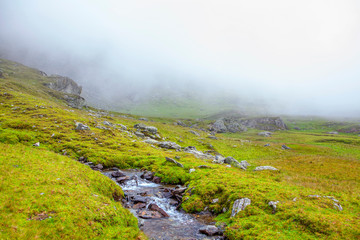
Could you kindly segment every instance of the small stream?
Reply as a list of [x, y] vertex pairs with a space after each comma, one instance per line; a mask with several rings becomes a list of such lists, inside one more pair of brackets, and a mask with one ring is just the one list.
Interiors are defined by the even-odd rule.
[[[170, 192], [177, 188], [177, 189], [181, 189], [181, 187], [177, 186], [157, 184], [156, 183], [140, 178], [142, 172], [138, 171], [127, 170], [120, 172], [124, 173], [126, 178], [131, 179], [119, 184], [116, 180], [116, 178], [112, 176], [112, 172], [104, 172], [102, 173], [115, 181], [123, 190], [125, 195], [125, 199], [122, 204], [129, 209], [138, 219], [140, 228], [150, 239], [157, 240], [172, 240], [177, 239], [181, 240], [200, 239], [224, 239], [220, 236], [209, 236], [199, 233], [199, 229], [211, 223], [212, 219], [208, 216], [202, 216], [189, 214], [177, 209], [179, 202], [173, 199]], [[168, 217], [163, 217], [160, 213], [153, 211], [154, 204], [163, 210], [164, 210]], [[149, 213], [154, 213], [158, 215], [149, 215]], [[161, 217], [158, 217], [159, 213]]]

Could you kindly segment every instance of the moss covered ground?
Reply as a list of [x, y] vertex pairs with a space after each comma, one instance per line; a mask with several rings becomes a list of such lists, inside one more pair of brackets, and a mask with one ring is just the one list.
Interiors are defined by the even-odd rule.
[[[298, 120], [299, 130], [293, 130], [295, 119], [287, 122], [292, 130], [275, 132], [272, 137], [267, 138], [256, 135], [260, 131], [252, 129], [246, 132], [234, 134], [217, 134], [217, 140], [208, 138], [208, 133], [198, 130], [200, 137], [190, 133], [190, 128], [173, 125], [177, 119], [155, 118], [143, 123], [157, 127], [161, 136], [167, 140], [178, 143], [182, 147], [193, 146], [202, 151], [212, 151], [241, 160], [247, 160], [251, 165], [247, 171], [212, 163], [208, 160], [197, 159], [191, 154], [151, 146], [132, 134], [135, 130], [133, 126], [141, 121], [119, 113], [100, 114], [96, 109], [72, 109], [59, 99], [52, 97], [56, 94], [42, 85], [48, 80], [36, 70], [2, 59], [0, 67], [5, 73], [5, 78], [0, 80], [0, 123], [1, 199], [0, 238], [8, 239], [37, 238], [103, 238], [134, 239], [143, 237], [137, 228], [136, 219], [116, 201], [116, 196], [121, 196], [121, 189], [105, 177], [76, 161], [81, 156], [87, 157], [89, 161], [102, 164], [107, 167], [151, 169], [166, 183], [183, 184], [189, 187], [182, 204], [184, 211], [198, 212], [208, 209], [217, 215], [216, 221], [227, 223], [225, 235], [230, 239], [359, 239], [360, 233], [360, 137], [356, 134], [344, 134], [332, 135], [325, 132], [338, 129], [338, 125], [332, 125], [322, 120]], [[251, 199], [251, 205], [234, 217], [230, 218], [232, 204], [235, 200], [244, 197]], [[95, 128], [104, 121], [127, 126], [128, 131], [114, 128], [104, 129]], [[336, 210], [330, 198], [310, 198], [309, 195], [333, 196], [343, 206], [343, 211]], [[269, 165], [277, 168], [281, 171], [253, 171], [255, 166]], [[165, 157], [179, 157], [184, 169], [165, 161]], [[91, 131], [75, 131], [75, 122], [82, 122], [90, 127]], [[279, 201], [277, 212], [273, 214], [268, 201]], [[201, 127], [206, 127], [208, 121], [195, 122]], [[35, 219], [42, 216], [52, 216], [41, 221]], [[283, 144], [290, 146], [290, 150], [280, 149]], [[196, 167], [205, 164], [211, 167], [206, 169]], [[40, 141], [40, 148], [31, 146]], [[195, 172], [189, 174], [189, 168], [195, 168]], [[211, 203], [214, 198], [220, 199], [215, 203]]]

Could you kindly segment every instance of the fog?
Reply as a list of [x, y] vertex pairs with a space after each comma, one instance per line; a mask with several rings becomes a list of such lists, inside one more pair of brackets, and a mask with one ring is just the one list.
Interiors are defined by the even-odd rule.
[[224, 95], [238, 97], [245, 102], [258, 103], [267, 107], [267, 111], [276, 114], [291, 114], [354, 117], [360, 117], [360, 3], [355, 0], [308, 0], [298, 1], [276, 0], [255, 0], [251, 1], [239, 0], [134, 0], [130, 1], [112, 0], [103, 1], [87, 0], [0, 0], [0, 56], [43, 70], [48, 73], [69, 76], [82, 85], [89, 96], [108, 101], [162, 94], [166, 91], [173, 93], [188, 92], [207, 97]]

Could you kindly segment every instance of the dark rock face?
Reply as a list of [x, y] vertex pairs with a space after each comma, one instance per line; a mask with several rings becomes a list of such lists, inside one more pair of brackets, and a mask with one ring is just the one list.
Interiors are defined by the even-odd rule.
[[57, 75], [56, 75], [54, 76], [49, 77], [49, 78], [54, 81], [46, 85], [48, 86], [48, 87], [54, 90], [69, 94], [78, 95], [80, 95], [82, 90], [82, 87], [76, 84], [76, 82], [71, 79], [70, 78]]
[[286, 125], [281, 118], [277, 117], [272, 117], [252, 118], [246, 119], [244, 118], [227, 117], [216, 120], [210, 127], [210, 130], [218, 133], [233, 132], [231, 133], [247, 131], [247, 128], [252, 128], [269, 131], [282, 130], [288, 129]]

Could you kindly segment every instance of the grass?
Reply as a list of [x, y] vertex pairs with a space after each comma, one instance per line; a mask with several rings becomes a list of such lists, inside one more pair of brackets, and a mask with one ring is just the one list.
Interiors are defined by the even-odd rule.
[[[1, 182], [2, 214], [0, 222], [2, 239], [20, 239], [28, 235], [32, 238], [82, 238], [105, 238], [134, 239], [143, 237], [136, 225], [134, 218], [113, 199], [113, 193], [121, 194], [121, 190], [108, 179], [74, 160], [83, 155], [95, 163], [102, 163], [105, 167], [138, 168], [155, 171], [164, 183], [185, 184], [189, 187], [182, 204], [184, 211], [197, 212], [208, 209], [217, 215], [216, 221], [228, 224], [224, 235], [231, 239], [359, 239], [360, 205], [360, 156], [359, 137], [355, 134], [343, 133], [332, 135], [325, 133], [354, 125], [354, 122], [329, 124], [328, 120], [291, 119], [287, 122], [291, 130], [275, 132], [271, 138], [257, 136], [258, 130], [251, 129], [247, 132], [234, 134], [217, 134], [218, 140], [209, 139], [207, 132], [174, 125], [175, 118], [152, 118], [145, 124], [157, 127], [161, 136], [166, 140], [175, 142], [183, 147], [194, 146], [199, 150], [216, 152], [242, 160], [247, 160], [251, 165], [247, 171], [231, 168], [196, 158], [191, 154], [162, 149], [145, 144], [132, 133], [136, 131], [132, 126], [140, 121], [137, 116], [125, 117], [121, 114], [113, 112], [103, 115], [95, 109], [99, 115], [89, 114], [89, 109], [78, 110], [67, 107], [60, 98], [54, 98], [51, 91], [41, 84], [48, 80], [33, 70], [5, 60], [0, 65], [7, 77], [0, 80], [0, 136]], [[230, 218], [232, 204], [237, 198], [249, 197], [253, 203], [235, 217]], [[326, 198], [313, 199], [306, 196], [314, 194], [332, 196], [339, 200], [345, 210], [339, 211], [334, 208], [331, 200]], [[95, 128], [104, 121], [127, 126], [129, 131], [113, 128], [106, 130]], [[263, 165], [273, 166], [281, 170], [274, 172], [253, 172], [254, 167]], [[184, 169], [165, 161], [165, 157], [179, 156]], [[74, 131], [76, 120], [90, 126], [91, 131]], [[210, 121], [183, 120], [190, 125], [194, 124], [205, 129]], [[272, 214], [272, 210], [268, 205], [268, 201], [280, 201], [276, 214]], [[42, 221], [29, 220], [45, 214], [53, 217]], [[32, 147], [35, 142], [41, 142], [39, 150]], [[196, 167], [205, 164], [213, 168], [201, 169]], [[189, 130], [196, 130], [201, 136], [192, 135]], [[289, 146], [292, 150], [281, 150], [283, 144]], [[196, 168], [195, 172], [189, 174], [189, 168]], [[84, 203], [90, 208], [83, 212]], [[214, 198], [220, 199], [217, 203], [211, 203]], [[293, 130], [294, 126], [298, 126], [301, 130]], [[264, 147], [269, 142], [270, 147]]]

